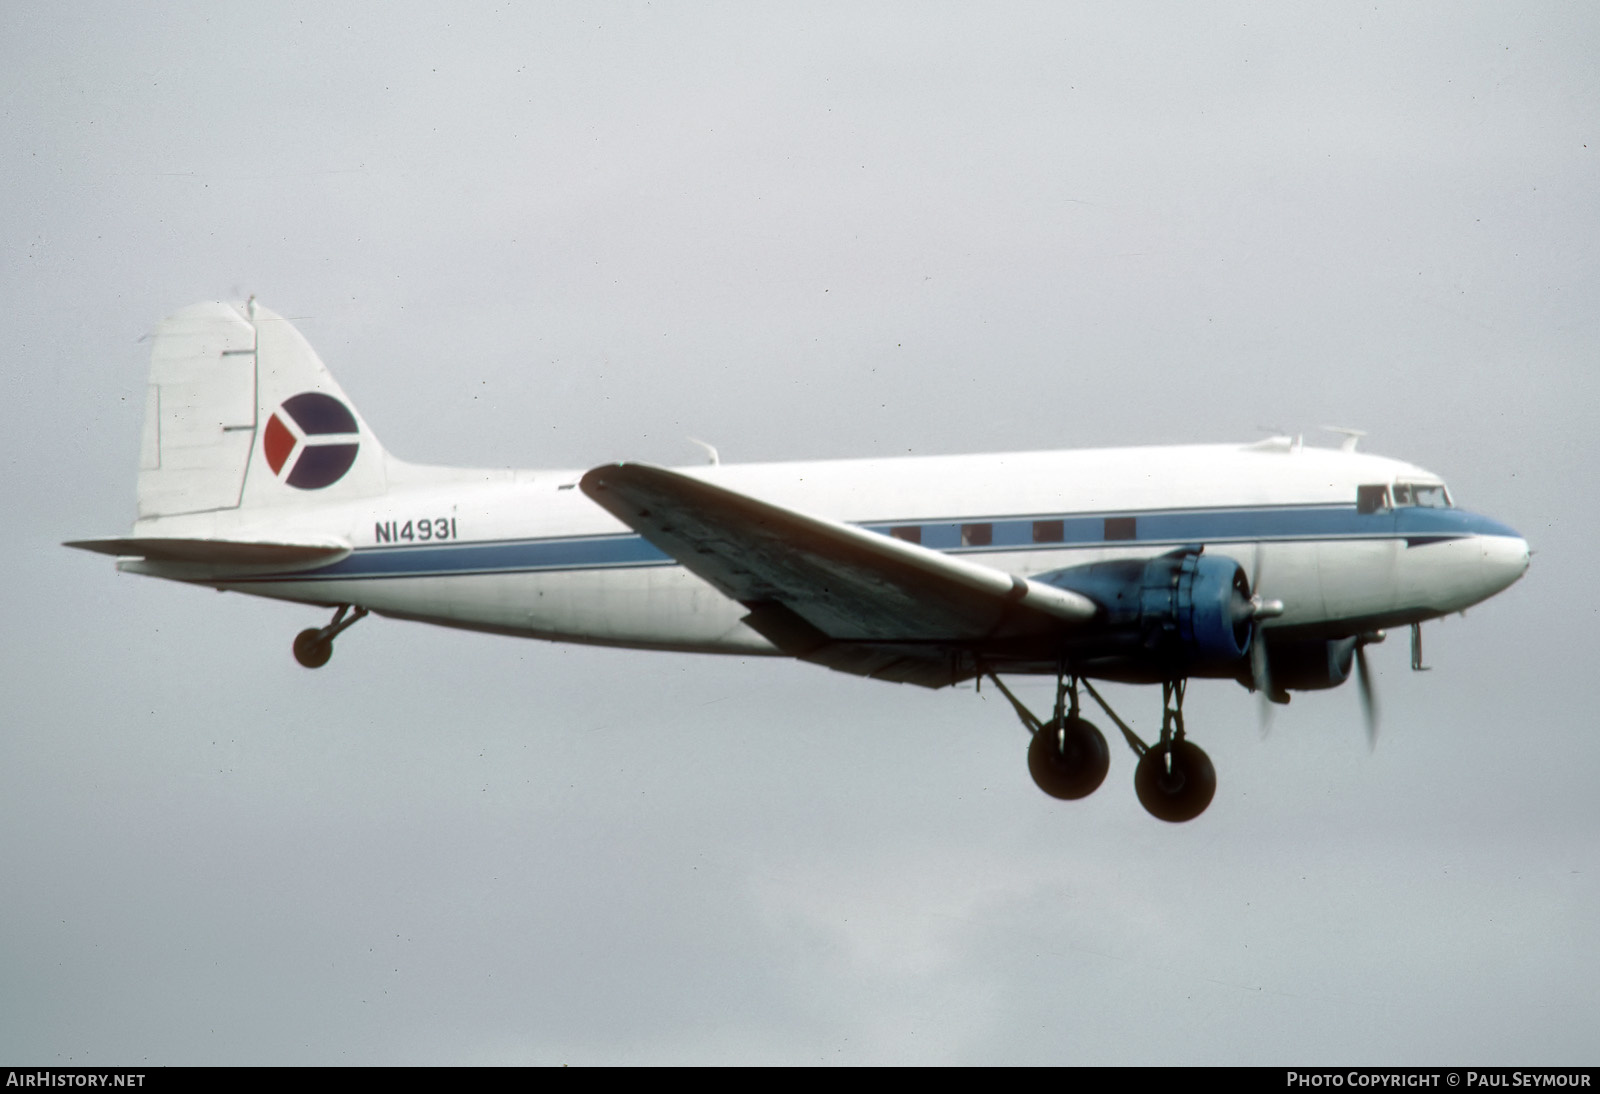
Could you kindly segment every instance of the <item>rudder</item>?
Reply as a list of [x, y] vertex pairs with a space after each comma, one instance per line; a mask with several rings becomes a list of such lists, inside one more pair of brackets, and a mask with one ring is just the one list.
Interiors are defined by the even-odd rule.
[[152, 352], [138, 479], [138, 514], [141, 519], [238, 507], [253, 444], [256, 414], [255, 329], [236, 308], [218, 302], [188, 307], [162, 321], [156, 331]]

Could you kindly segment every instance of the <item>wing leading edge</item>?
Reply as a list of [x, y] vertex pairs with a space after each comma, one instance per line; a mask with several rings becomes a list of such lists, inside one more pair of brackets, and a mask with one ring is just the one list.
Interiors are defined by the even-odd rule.
[[612, 464], [590, 470], [579, 483], [587, 495], [680, 564], [750, 610], [744, 621], [786, 654], [854, 674], [933, 687], [948, 685], [978, 674], [981, 650], [1016, 641], [1033, 641], [1089, 624], [1100, 611], [1092, 599], [863, 529], [791, 510], [676, 472], [639, 464]]

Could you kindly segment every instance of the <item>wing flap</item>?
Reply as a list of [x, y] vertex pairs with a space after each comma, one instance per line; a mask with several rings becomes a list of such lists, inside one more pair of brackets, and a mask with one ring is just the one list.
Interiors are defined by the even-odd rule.
[[743, 621], [788, 655], [838, 671], [878, 679], [938, 688], [972, 677], [978, 667], [968, 652], [934, 643], [922, 644], [832, 640], [778, 602], [750, 604], [751, 611]]

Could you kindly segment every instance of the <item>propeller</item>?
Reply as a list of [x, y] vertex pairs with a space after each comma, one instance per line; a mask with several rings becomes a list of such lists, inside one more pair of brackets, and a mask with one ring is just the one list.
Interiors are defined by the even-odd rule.
[[[1249, 589], [1251, 596], [1246, 600], [1241, 596], [1235, 606], [1235, 620], [1249, 619], [1251, 628], [1249, 651], [1252, 690], [1259, 696], [1260, 721], [1263, 735], [1270, 729], [1272, 705], [1288, 703], [1289, 697], [1287, 693], [1276, 688], [1272, 680], [1264, 621], [1284, 615], [1285, 607], [1281, 600], [1264, 598], [1260, 592], [1265, 552], [1263, 545], [1257, 543]], [[1365, 650], [1366, 645], [1384, 642], [1386, 635], [1381, 629], [1350, 637], [1346, 650], [1353, 649], [1354, 664], [1369, 750], [1375, 750], [1379, 724], [1379, 711]]]
[[1256, 544], [1250, 587], [1251, 595], [1246, 606], [1246, 613], [1251, 622], [1250, 649], [1251, 680], [1252, 688], [1260, 698], [1260, 718], [1263, 735], [1271, 725], [1271, 704], [1287, 702], [1288, 696], [1273, 687], [1263, 625], [1265, 620], [1281, 616], [1286, 609], [1282, 601], [1265, 599], [1260, 592], [1265, 551], [1263, 544]]
[[1386, 637], [1385, 632], [1378, 630], [1358, 636], [1354, 647], [1355, 666], [1369, 750], [1375, 750], [1379, 725], [1379, 712], [1365, 651], [1366, 644], [1381, 643]]

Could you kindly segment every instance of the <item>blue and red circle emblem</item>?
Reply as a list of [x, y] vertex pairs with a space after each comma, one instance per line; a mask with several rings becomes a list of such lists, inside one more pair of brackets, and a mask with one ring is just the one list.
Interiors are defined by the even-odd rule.
[[263, 452], [272, 471], [291, 486], [305, 490], [325, 488], [341, 479], [354, 464], [359, 449], [358, 426], [352, 411], [336, 398], [319, 392], [307, 392], [288, 398], [270, 418], [264, 431], [262, 443]]

